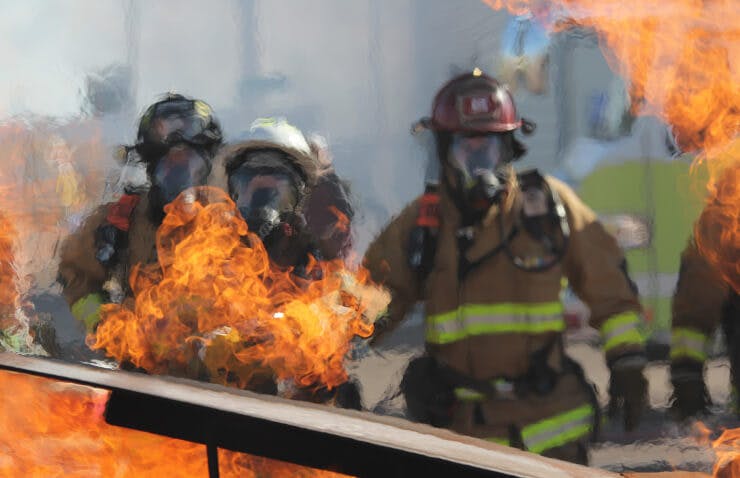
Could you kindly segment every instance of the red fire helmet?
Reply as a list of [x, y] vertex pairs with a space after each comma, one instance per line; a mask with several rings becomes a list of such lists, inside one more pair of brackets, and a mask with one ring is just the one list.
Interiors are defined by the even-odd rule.
[[477, 69], [475, 71], [455, 77], [443, 86], [437, 94], [432, 104], [432, 117], [425, 121], [425, 126], [435, 131], [441, 132], [484, 133], [499, 133], [513, 131], [522, 126], [522, 121], [518, 118], [512, 95], [507, 89], [495, 79], [484, 74]]

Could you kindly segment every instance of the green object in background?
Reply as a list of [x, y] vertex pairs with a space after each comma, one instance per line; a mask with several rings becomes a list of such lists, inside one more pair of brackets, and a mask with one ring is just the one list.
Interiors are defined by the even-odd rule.
[[92, 293], [83, 297], [73, 304], [71, 308], [72, 315], [78, 320], [83, 322], [88, 332], [92, 332], [97, 324], [100, 320], [100, 308], [104, 302], [103, 294], [98, 293]]
[[690, 161], [684, 157], [670, 160], [660, 159], [649, 160], [631, 159], [618, 164], [612, 162], [597, 169], [581, 181], [578, 188], [581, 199], [599, 214], [631, 214], [646, 218], [652, 225], [652, 239], [649, 247], [627, 251], [626, 255], [631, 276], [641, 285], [640, 290], [642, 301], [646, 309], [651, 335], [660, 332], [663, 337], [670, 331], [671, 311], [671, 296], [679, 268], [680, 256], [692, 231], [693, 223], [701, 211], [708, 174], [704, 168], [691, 169]]

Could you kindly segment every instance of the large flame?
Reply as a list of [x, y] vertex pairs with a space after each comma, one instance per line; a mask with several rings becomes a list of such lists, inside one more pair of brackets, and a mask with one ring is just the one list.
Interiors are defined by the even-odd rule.
[[14, 227], [7, 217], [0, 212], [0, 330], [6, 330], [14, 325], [14, 314], [16, 302], [18, 295], [15, 278], [15, 272], [13, 268], [13, 247], [15, 235]]
[[[99, 132], [92, 123], [75, 120], [62, 124], [40, 119], [29, 120], [11, 119], [0, 123], [0, 236], [0, 302], [2, 309], [0, 335], [12, 338], [11, 343], [5, 340], [5, 347], [26, 352], [43, 353], [39, 347], [32, 345], [29, 326], [34, 314], [27, 297], [33, 287], [50, 287], [55, 282], [56, 268], [54, 264], [58, 242], [73, 227], [76, 220], [82, 216], [88, 204], [95, 182], [102, 186], [100, 162], [103, 157]], [[64, 140], [63, 134], [86, 137], [80, 141]]]
[[[629, 85], [634, 113], [657, 115], [672, 126], [677, 142], [684, 151], [699, 153], [696, 160], [708, 166], [710, 174], [708, 205], [704, 220], [714, 224], [710, 229], [696, 227], [696, 236], [702, 252], [736, 290], [740, 291], [740, 275], [738, 271], [738, 211], [740, 204], [735, 180], [740, 168], [740, 158], [737, 137], [740, 126], [740, 32], [740, 10], [736, 0], [674, 0], [663, 2], [630, 0], [482, 0], [494, 9], [506, 8], [514, 14], [532, 13], [553, 30], [577, 26], [593, 29], [597, 33], [606, 58], [612, 68], [626, 79]], [[727, 173], [727, 181], [719, 179]]]
[[[78, 478], [138, 476], [137, 477], [200, 477], [209, 476], [205, 446], [106, 424], [103, 415], [109, 393], [103, 390], [60, 382], [11, 372], [0, 371], [0, 423], [4, 424], [0, 438], [0, 477], [35, 477], [66, 476]], [[344, 475], [307, 468], [292, 464], [219, 449], [219, 468], [222, 477], [282, 477], [297, 476], [336, 477]]]
[[175, 374], [201, 378], [205, 374], [211, 381], [248, 388], [268, 376], [302, 387], [334, 387], [348, 380], [344, 360], [353, 336], [368, 337], [373, 329], [371, 317], [388, 302], [387, 294], [363, 284], [368, 280], [366, 270], [349, 271], [340, 260], [312, 264], [313, 274], [320, 273], [321, 278], [309, 281], [299, 279], [288, 270], [282, 270], [272, 265], [260, 240], [247, 231], [247, 225], [226, 193], [218, 189], [202, 187], [184, 192], [166, 208], [166, 216], [157, 233], [158, 263], [134, 268], [130, 280], [135, 299], [124, 304], [104, 306], [100, 326], [88, 339], [89, 344], [121, 362], [129, 362], [154, 374]]

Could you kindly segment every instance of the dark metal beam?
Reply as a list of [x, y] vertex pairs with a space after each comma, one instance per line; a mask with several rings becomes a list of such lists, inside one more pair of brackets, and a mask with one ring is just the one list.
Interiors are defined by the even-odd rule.
[[111, 390], [105, 418], [109, 423], [208, 445], [212, 448], [220, 447], [312, 467], [361, 476], [415, 476], [423, 474], [461, 476], [577, 478], [616, 478], [615, 474], [549, 459], [438, 429], [394, 418], [259, 395], [249, 392], [189, 380], [104, 369], [0, 352], [0, 368]]
[[106, 411], [106, 421], [111, 424], [189, 441], [292, 463], [308, 467], [334, 471], [354, 476], [373, 477], [440, 476], [480, 477], [501, 477], [520, 476], [494, 472], [404, 451], [385, 446], [380, 446], [316, 431], [213, 409], [131, 392], [114, 391], [109, 400]]

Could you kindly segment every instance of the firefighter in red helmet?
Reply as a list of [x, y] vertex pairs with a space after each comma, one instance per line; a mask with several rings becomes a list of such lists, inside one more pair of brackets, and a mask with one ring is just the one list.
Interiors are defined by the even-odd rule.
[[[374, 280], [385, 284], [393, 294], [385, 324], [376, 326], [376, 342], [395, 327], [416, 301], [425, 301], [426, 354], [411, 361], [401, 383], [410, 418], [553, 457], [586, 464], [587, 442], [596, 433], [598, 410], [593, 387], [585, 380], [581, 368], [564, 354], [562, 337], [565, 327], [559, 298], [563, 276], [591, 309], [591, 323], [602, 331], [607, 360], [611, 370], [612, 412], [622, 412], [628, 429], [635, 426], [646, 400], [644, 339], [641, 333], [641, 309], [634, 285], [627, 276], [624, 255], [611, 235], [598, 222], [595, 214], [564, 183], [533, 170], [516, 174], [510, 164], [527, 151], [514, 135], [516, 130], [531, 134], [535, 124], [519, 118], [511, 95], [506, 88], [477, 69], [448, 81], [434, 99], [431, 116], [418, 123], [434, 132], [440, 173], [436, 202], [428, 197], [411, 203], [374, 239], [364, 258]], [[422, 249], [412, 233], [420, 227], [427, 228]]]

